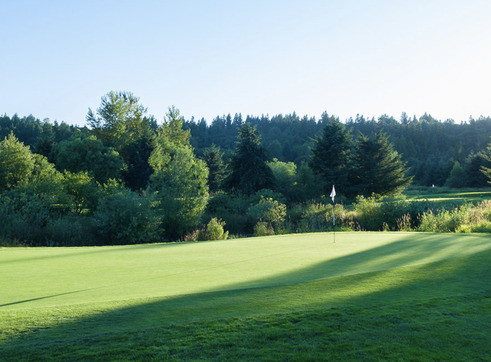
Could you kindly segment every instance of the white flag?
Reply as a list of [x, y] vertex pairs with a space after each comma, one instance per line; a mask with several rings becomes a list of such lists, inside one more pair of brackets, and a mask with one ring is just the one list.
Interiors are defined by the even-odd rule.
[[330, 198], [331, 196], [333, 203], [334, 201], [334, 199], [336, 195], [336, 190], [335, 192], [334, 184], [330, 195]]

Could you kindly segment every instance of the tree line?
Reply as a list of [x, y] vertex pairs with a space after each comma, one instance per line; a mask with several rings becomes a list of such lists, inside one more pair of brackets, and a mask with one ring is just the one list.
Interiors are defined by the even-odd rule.
[[274, 233], [287, 218], [312, 208], [312, 202], [322, 202], [334, 183], [342, 200], [353, 200], [358, 196], [397, 195], [411, 183], [457, 186], [485, 186], [488, 182], [491, 163], [489, 157], [490, 118], [482, 118], [465, 123], [439, 122], [426, 115], [417, 120], [403, 115], [400, 122], [384, 115], [376, 121], [359, 116], [344, 123], [326, 113], [318, 120], [294, 115], [267, 117], [219, 116], [208, 125], [203, 119], [186, 121], [175, 107], [170, 107], [161, 125], [131, 92], [110, 92], [101, 98], [101, 105], [94, 111], [89, 109], [85, 128], [39, 120], [32, 117], [0, 116], [0, 217], [4, 221], [0, 241], [14, 240], [35, 245], [68, 245], [137, 243], [179, 239], [222, 238], [224, 225], [231, 233]]

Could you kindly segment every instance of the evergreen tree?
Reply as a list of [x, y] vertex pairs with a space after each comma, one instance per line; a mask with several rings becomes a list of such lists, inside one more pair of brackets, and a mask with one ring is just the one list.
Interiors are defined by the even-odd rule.
[[203, 158], [207, 165], [209, 170], [208, 182], [209, 188], [211, 192], [215, 192], [219, 190], [224, 179], [225, 175], [225, 165], [222, 159], [223, 155], [219, 149], [221, 148], [212, 143], [212, 146], [204, 150]]
[[353, 162], [352, 176], [353, 186], [353, 194], [360, 194], [365, 196], [369, 196], [373, 193], [381, 195], [393, 195], [401, 192], [412, 182], [412, 177], [406, 177], [405, 175], [408, 170], [400, 155], [393, 148], [387, 137], [383, 132], [379, 131], [374, 138], [369, 138], [361, 134], [357, 142]]
[[454, 188], [463, 187], [465, 182], [465, 173], [464, 169], [460, 164], [460, 162], [456, 161], [455, 162], [448, 178], [445, 183], [445, 186]]
[[[482, 166], [481, 168], [481, 172], [487, 177], [489, 185], [490, 183], [491, 185], [491, 165], [490, 167]], [[491, 142], [490, 142], [487, 147], [487, 152], [483, 153], [483, 156], [486, 161], [491, 164]]]
[[320, 177], [323, 182], [324, 192], [329, 192], [334, 184], [338, 190], [346, 190], [348, 185], [348, 170], [349, 158], [352, 142], [350, 133], [342, 123], [337, 119], [332, 117], [328, 118], [325, 114], [323, 116], [325, 125], [321, 136], [317, 139], [314, 147], [312, 150], [312, 157], [310, 161], [310, 168]]
[[273, 174], [270, 168], [266, 163], [267, 159], [264, 148], [260, 144], [260, 136], [255, 128], [246, 123], [241, 127], [239, 131], [237, 147], [229, 165], [230, 173], [224, 181], [224, 187], [235, 192], [250, 195], [262, 189], [274, 187], [275, 182]]

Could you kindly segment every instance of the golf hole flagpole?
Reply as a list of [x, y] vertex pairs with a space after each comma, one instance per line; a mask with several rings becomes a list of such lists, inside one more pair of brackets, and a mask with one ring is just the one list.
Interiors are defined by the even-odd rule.
[[334, 185], [333, 184], [332, 190], [330, 196], [332, 198], [333, 206], [333, 241], [335, 244], [335, 200], [336, 193]]

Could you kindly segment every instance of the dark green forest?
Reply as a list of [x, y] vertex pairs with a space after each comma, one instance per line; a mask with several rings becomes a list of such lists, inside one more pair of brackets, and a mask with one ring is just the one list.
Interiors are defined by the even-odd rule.
[[[453, 187], [479, 187], [486, 186], [486, 178], [478, 171], [484, 162], [482, 155], [486, 148], [491, 136], [491, 117], [482, 117], [459, 123], [450, 120], [442, 121], [434, 119], [431, 115], [425, 114], [418, 118], [402, 114], [398, 120], [391, 116], [383, 115], [377, 119], [368, 119], [359, 115], [344, 122], [347, 128], [356, 139], [360, 134], [371, 137], [380, 131], [385, 132], [396, 150], [409, 167], [409, 174], [414, 176], [413, 183], [419, 185], [434, 186], [443, 186], [448, 179], [452, 169], [457, 162], [464, 171], [465, 177], [452, 184]], [[199, 121], [189, 120], [184, 123], [184, 128], [191, 130], [191, 142], [199, 155], [210, 145], [214, 144], [220, 147], [225, 156], [229, 155], [233, 152], [238, 131], [241, 125], [246, 123], [256, 127], [262, 138], [262, 144], [270, 158], [274, 158], [286, 162], [293, 162], [298, 165], [303, 161], [309, 162], [314, 139], [318, 136], [329, 121], [337, 118], [324, 113], [317, 121], [314, 117], [300, 117], [294, 114], [256, 117], [250, 116], [243, 117], [239, 114], [217, 117], [210, 123], [203, 119]]]
[[[294, 114], [256, 117], [238, 114], [217, 117], [210, 122], [184, 119], [177, 108], [171, 107], [161, 123], [130, 92], [110, 92], [102, 97], [98, 109], [89, 109], [84, 127], [17, 115], [0, 117], [0, 217], [3, 221], [0, 242], [33, 245], [95, 245], [151, 242], [167, 240], [193, 240], [225, 238], [228, 232], [236, 235], [281, 233], [326, 230], [326, 216], [331, 205], [328, 197], [332, 185], [336, 184], [338, 204], [353, 204], [359, 211], [370, 203], [370, 198], [393, 197], [399, 195], [411, 185], [482, 188], [489, 185], [491, 162], [490, 157], [491, 117], [483, 117], [460, 123], [436, 120], [426, 113], [419, 118], [402, 115], [399, 120], [384, 114], [377, 119], [367, 119], [359, 115], [344, 122], [325, 113], [318, 119]], [[430, 206], [421, 206], [396, 216], [392, 224], [385, 221], [370, 229], [402, 229], [399, 219], [412, 216], [404, 225], [413, 229], [422, 223], [421, 216]], [[367, 229], [360, 220], [341, 209], [340, 222], [352, 229]]]
[[[355, 138], [359, 135], [372, 136], [381, 130], [387, 134], [391, 143], [409, 167], [409, 175], [414, 176], [413, 183], [417, 185], [434, 186], [444, 186], [448, 180], [452, 187], [485, 187], [488, 181], [478, 169], [486, 163], [482, 156], [489, 142], [491, 134], [491, 117], [482, 117], [459, 123], [437, 120], [426, 114], [418, 118], [403, 114], [399, 120], [385, 114], [377, 119], [366, 119], [362, 116], [348, 119], [345, 124]], [[310, 160], [313, 141], [322, 131], [329, 120], [338, 119], [325, 113], [317, 120], [313, 117], [300, 117], [294, 113], [286, 115], [252, 117], [239, 114], [217, 117], [210, 122], [204, 120], [184, 120], [182, 128], [191, 132], [191, 144], [199, 158], [213, 145], [219, 147], [225, 160], [229, 159], [235, 148], [239, 129], [244, 123], [256, 127], [261, 137], [261, 144], [265, 148], [268, 158], [286, 162], [293, 162], [297, 165]], [[16, 115], [9, 117], [5, 115], [0, 117], [0, 139], [4, 139], [11, 132], [34, 152], [41, 154], [53, 160], [51, 152], [54, 146], [71, 137], [77, 131], [88, 131], [87, 126], [79, 127], [67, 124], [38, 119], [31, 115], [22, 118]], [[448, 179], [454, 166], [460, 167], [464, 176], [456, 180]], [[153, 119], [151, 124], [153, 131], [157, 129], [157, 120]]]

